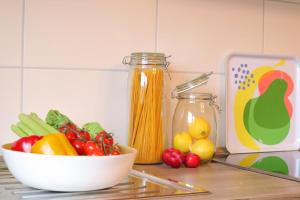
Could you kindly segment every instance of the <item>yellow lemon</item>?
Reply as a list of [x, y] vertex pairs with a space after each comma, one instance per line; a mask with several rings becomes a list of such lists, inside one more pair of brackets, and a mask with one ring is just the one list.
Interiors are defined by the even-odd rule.
[[176, 133], [173, 139], [173, 147], [178, 150], [179, 150], [184, 153], [189, 152], [189, 148], [192, 143], [192, 138], [188, 133], [184, 132], [178, 132], [180, 133]]
[[193, 153], [197, 154], [200, 158], [202, 160], [207, 161], [211, 159], [213, 157], [214, 153], [214, 149], [215, 149], [214, 145], [212, 141], [208, 139], [199, 139], [194, 143], [192, 144], [190, 149], [192, 153]]
[[194, 119], [195, 120], [191, 122], [193, 123], [190, 123], [188, 131], [189, 131], [189, 133], [193, 138], [198, 139], [207, 138], [209, 136], [210, 132], [210, 126], [209, 122], [205, 119], [201, 117], [198, 117]]

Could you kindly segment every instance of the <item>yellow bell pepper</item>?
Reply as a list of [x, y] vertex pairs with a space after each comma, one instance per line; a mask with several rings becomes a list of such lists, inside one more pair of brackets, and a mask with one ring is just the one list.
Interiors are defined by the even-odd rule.
[[74, 156], [78, 155], [75, 149], [63, 133], [52, 133], [54, 134], [49, 134], [45, 136], [34, 144], [32, 147], [31, 152], [34, 153], [40, 154], [57, 155], [67, 155]]

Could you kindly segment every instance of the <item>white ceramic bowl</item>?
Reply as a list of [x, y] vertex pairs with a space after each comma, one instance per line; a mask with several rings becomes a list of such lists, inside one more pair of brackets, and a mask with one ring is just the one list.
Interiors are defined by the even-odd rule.
[[111, 187], [119, 183], [127, 176], [130, 169], [132, 168], [136, 154], [136, 150], [129, 147], [121, 146], [122, 155], [108, 156], [66, 156], [48, 155], [28, 153], [9, 150], [9, 144], [1, 146], [4, 160], [9, 170], [15, 177], [19, 181], [28, 186], [40, 189], [56, 191], [84, 191], [100, 189]]

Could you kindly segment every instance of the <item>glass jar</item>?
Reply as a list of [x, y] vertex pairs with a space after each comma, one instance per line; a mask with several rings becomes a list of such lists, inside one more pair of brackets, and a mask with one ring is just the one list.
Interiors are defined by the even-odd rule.
[[179, 149], [185, 153], [192, 152], [198, 154], [203, 162], [207, 162], [211, 160], [216, 150], [217, 140], [218, 141], [216, 107], [218, 111], [220, 109], [215, 103], [216, 96], [209, 93], [203, 93], [191, 92], [191, 89], [199, 86], [207, 82], [208, 78], [212, 73], [208, 73], [210, 74], [205, 74], [193, 80], [176, 87], [172, 94], [172, 96], [178, 100], [173, 117], [172, 124], [173, 148]]
[[135, 162], [137, 164], [153, 164], [162, 162], [161, 157], [163, 151], [165, 147], [166, 136], [165, 113], [166, 104], [165, 95], [166, 70], [168, 63], [166, 60], [166, 56], [162, 53], [137, 52], [139, 53], [133, 53], [123, 59], [123, 64], [129, 64], [128, 86], [129, 90], [129, 132], [128, 145], [138, 150]]

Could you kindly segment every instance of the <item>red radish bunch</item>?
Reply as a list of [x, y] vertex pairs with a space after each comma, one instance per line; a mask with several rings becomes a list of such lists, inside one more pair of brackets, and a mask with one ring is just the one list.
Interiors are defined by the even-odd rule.
[[170, 148], [165, 150], [162, 155], [162, 160], [168, 165], [174, 168], [177, 168], [181, 166], [185, 160], [185, 155], [180, 151], [176, 149]]
[[186, 156], [186, 158], [184, 164], [186, 167], [191, 168], [195, 168], [199, 166], [201, 162], [200, 157], [196, 154], [189, 152]]
[[193, 153], [189, 153], [185, 155], [184, 153], [176, 149], [172, 148], [164, 150], [164, 151], [162, 155], [162, 159], [165, 164], [174, 168], [179, 168], [183, 163], [186, 167], [190, 168], [194, 168], [199, 166], [201, 162], [201, 160], [199, 156]]

